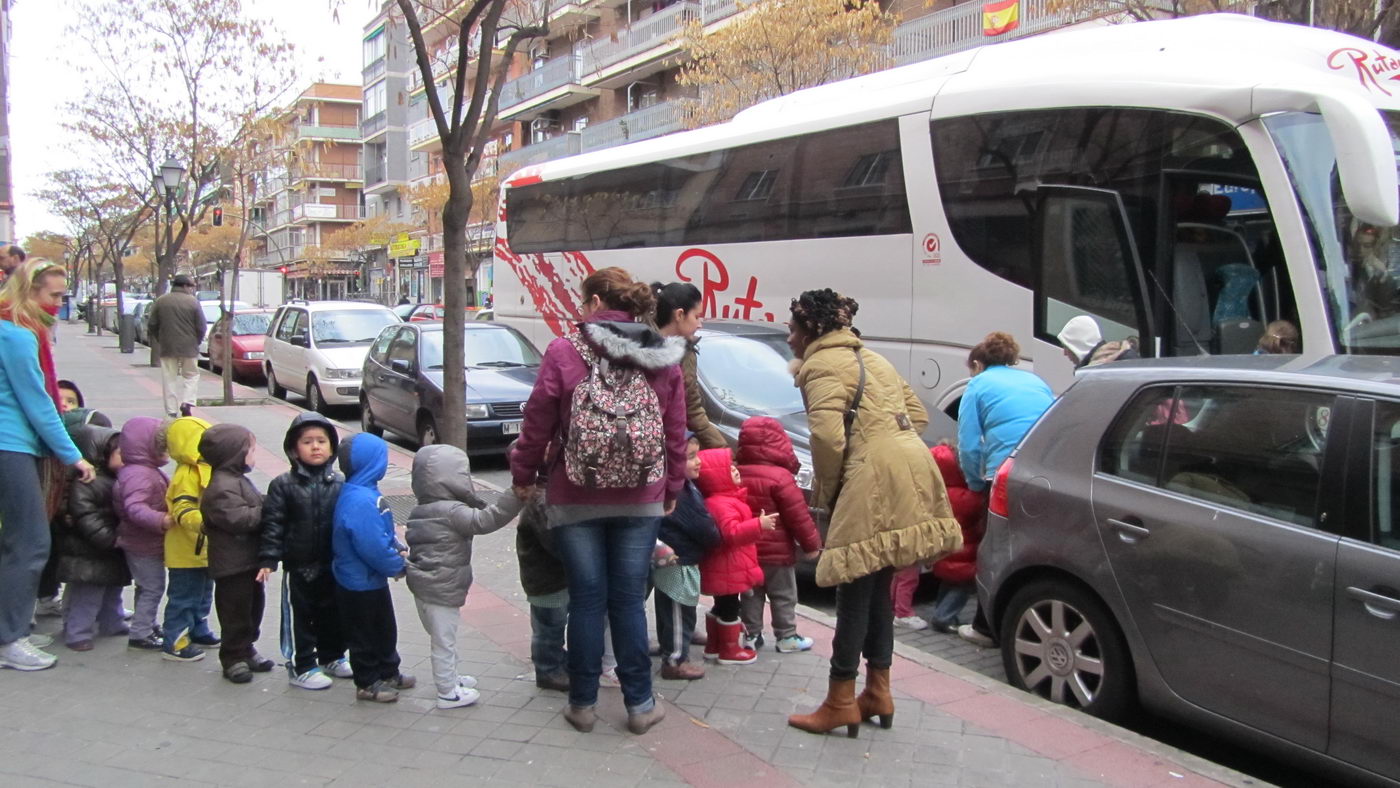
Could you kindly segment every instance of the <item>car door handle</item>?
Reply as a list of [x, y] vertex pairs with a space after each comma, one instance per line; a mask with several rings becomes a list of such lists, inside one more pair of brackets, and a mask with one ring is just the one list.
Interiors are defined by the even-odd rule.
[[1150, 536], [1150, 530], [1134, 518], [1130, 520], [1122, 520], [1109, 518], [1107, 522], [1114, 530], [1121, 541], [1130, 544], [1134, 544]]
[[1348, 596], [1362, 603], [1368, 613], [1378, 618], [1389, 621], [1400, 617], [1400, 599], [1395, 598], [1353, 586], [1346, 589]]

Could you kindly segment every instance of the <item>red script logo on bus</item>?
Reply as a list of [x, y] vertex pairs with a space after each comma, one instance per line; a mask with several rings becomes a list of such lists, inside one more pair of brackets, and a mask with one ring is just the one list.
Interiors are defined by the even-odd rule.
[[1353, 47], [1344, 47], [1333, 51], [1327, 58], [1328, 68], [1334, 70], [1345, 70], [1349, 64], [1355, 71], [1360, 84], [1368, 90], [1379, 92], [1387, 96], [1393, 95], [1387, 87], [1396, 88], [1396, 85], [1383, 85], [1382, 81], [1400, 83], [1400, 58], [1379, 48], [1371, 52]]
[[758, 277], [749, 276], [745, 293], [741, 296], [734, 297], [731, 303], [721, 304], [721, 298], [727, 294], [730, 282], [730, 276], [726, 266], [714, 253], [702, 249], [692, 248], [684, 251], [678, 256], [675, 267], [676, 275], [681, 282], [693, 282], [695, 277], [686, 274], [686, 269], [700, 274], [698, 285], [702, 293], [702, 311], [705, 316], [774, 322], [776, 316], [771, 312], [759, 312], [765, 304], [756, 298], [758, 287]]

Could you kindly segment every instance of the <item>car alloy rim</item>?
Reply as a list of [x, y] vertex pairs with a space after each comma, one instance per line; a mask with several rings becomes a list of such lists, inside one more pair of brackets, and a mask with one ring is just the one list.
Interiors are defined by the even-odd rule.
[[436, 444], [436, 437], [435, 426], [428, 422], [422, 429], [420, 442], [423, 446]]
[[322, 404], [321, 397], [317, 384], [313, 383], [309, 383], [307, 397], [312, 410], [319, 410]]
[[1014, 636], [1015, 666], [1020, 679], [1029, 691], [1055, 702], [1082, 708], [1091, 705], [1097, 697], [1104, 678], [1104, 666], [1098, 637], [1091, 624], [1080, 611], [1062, 600], [1047, 599], [1038, 601], [1026, 609], [1017, 622]]
[[369, 403], [362, 398], [361, 402], [362, 424], [362, 431], [368, 432], [372, 430], [374, 426], [372, 414], [369, 408]]

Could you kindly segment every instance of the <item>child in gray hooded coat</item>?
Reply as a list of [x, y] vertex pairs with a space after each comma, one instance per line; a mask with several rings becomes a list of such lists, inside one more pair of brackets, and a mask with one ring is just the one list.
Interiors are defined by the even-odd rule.
[[431, 659], [440, 710], [468, 706], [478, 699], [474, 678], [457, 674], [456, 637], [460, 616], [472, 578], [471, 560], [473, 536], [488, 534], [503, 527], [516, 517], [523, 504], [513, 495], [507, 494], [488, 507], [475, 495], [467, 454], [455, 446], [433, 445], [418, 450], [412, 466], [412, 488], [418, 502], [407, 521], [406, 536], [409, 552], [406, 567], [407, 584], [414, 596], [419, 617], [431, 640]]

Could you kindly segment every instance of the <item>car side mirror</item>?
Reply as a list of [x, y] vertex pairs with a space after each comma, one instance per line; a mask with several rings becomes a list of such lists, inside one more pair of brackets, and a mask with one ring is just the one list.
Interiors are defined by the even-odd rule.
[[390, 369], [394, 372], [405, 375], [411, 375], [413, 371], [411, 362], [405, 359], [398, 358], [390, 360]]
[[303, 333], [292, 334], [289, 340], [289, 344], [304, 348], [309, 346], [308, 336]]

